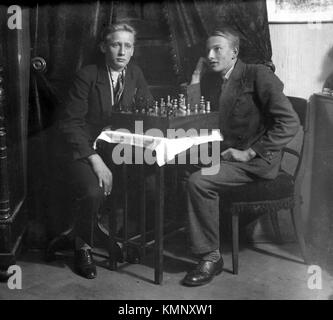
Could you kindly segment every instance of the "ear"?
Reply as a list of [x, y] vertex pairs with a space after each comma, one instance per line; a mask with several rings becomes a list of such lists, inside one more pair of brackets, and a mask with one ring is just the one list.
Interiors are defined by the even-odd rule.
[[235, 47], [233, 50], [233, 59], [237, 58], [239, 52], [238, 48]]
[[102, 53], [105, 54], [106, 52], [105, 43], [103, 42], [101, 42], [99, 46]]

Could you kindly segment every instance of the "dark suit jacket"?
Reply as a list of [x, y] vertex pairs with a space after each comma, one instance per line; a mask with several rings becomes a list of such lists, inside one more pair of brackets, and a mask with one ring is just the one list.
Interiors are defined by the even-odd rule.
[[[59, 128], [69, 146], [72, 160], [85, 158], [96, 152], [92, 147], [94, 141], [104, 127], [109, 125], [110, 114], [112, 110], [110, 91], [110, 86], [107, 69], [104, 63], [100, 65], [89, 65], [80, 70], [77, 74], [68, 95], [64, 108], [64, 112], [59, 122]], [[130, 107], [141, 98], [152, 101], [153, 98], [148, 88], [146, 81], [140, 68], [133, 63], [129, 63], [126, 70], [124, 90], [120, 102], [125, 107]]]
[[247, 163], [238, 163], [237, 165], [258, 176], [266, 178], [274, 178], [277, 174], [281, 158], [281, 150], [297, 133], [299, 126], [299, 119], [287, 97], [283, 93], [283, 84], [269, 68], [263, 65], [246, 64], [238, 60], [221, 94], [222, 77], [220, 73], [208, 73], [203, 76], [200, 83], [202, 95], [211, 102], [212, 110], [220, 112], [220, 129], [224, 138], [221, 151], [231, 147], [241, 150], [245, 150], [251, 147], [258, 155]]

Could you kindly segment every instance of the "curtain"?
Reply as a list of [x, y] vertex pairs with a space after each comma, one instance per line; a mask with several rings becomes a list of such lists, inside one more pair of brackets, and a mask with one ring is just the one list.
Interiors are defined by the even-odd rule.
[[247, 1], [211, 0], [202, 1], [198, 0], [186, 1], [184, 0], [166, 1], [166, 13], [171, 35], [171, 39], [174, 50], [173, 55], [175, 66], [175, 70], [178, 74], [180, 82], [188, 81], [194, 69], [196, 62], [200, 56], [204, 54], [205, 41], [208, 34], [216, 28], [223, 26], [229, 26], [238, 31], [241, 37], [241, 43], [239, 56], [244, 62], [251, 63], [262, 63], [270, 65], [272, 54], [267, 14], [266, 1], [264, 0]]
[[33, 57], [41, 57], [45, 60], [47, 69], [41, 73], [35, 72], [34, 76], [38, 78], [39, 84], [39, 88], [49, 94], [57, 94], [57, 98], [61, 100], [63, 93], [69, 86], [76, 71], [84, 65], [98, 58], [99, 53], [95, 50], [98, 42], [98, 36], [103, 26], [108, 25], [111, 21], [113, 6], [113, 2], [104, 3], [98, 2], [68, 4], [46, 5], [38, 6], [34, 8], [31, 20], [31, 28], [33, 51]]
[[31, 247], [44, 247], [47, 243], [47, 239], [66, 229], [71, 219], [68, 195], [66, 188], [66, 173], [64, 169], [63, 148], [63, 142], [59, 136], [56, 125], [58, 117], [63, 105], [63, 98], [69, 87], [77, 70], [96, 59], [100, 58], [97, 49], [98, 37], [103, 26], [110, 24], [113, 14], [113, 2], [104, 3], [98, 2], [75, 4], [66, 3], [51, 5], [37, 5], [31, 8], [30, 23], [32, 68], [30, 84], [28, 158], [28, 178], [30, 225], [28, 242]]

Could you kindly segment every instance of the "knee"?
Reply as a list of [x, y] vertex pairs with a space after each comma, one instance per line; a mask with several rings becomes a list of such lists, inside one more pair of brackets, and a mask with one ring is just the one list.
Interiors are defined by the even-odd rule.
[[189, 192], [192, 193], [196, 193], [201, 191], [201, 192], [205, 190], [205, 184], [202, 178], [201, 174], [198, 173], [200, 172], [195, 172], [188, 177], [187, 182], [187, 187]]
[[202, 197], [214, 199], [218, 196], [218, 191], [217, 191], [213, 181], [212, 181], [208, 178], [206, 176], [202, 175], [200, 171], [190, 174], [187, 184], [188, 191], [191, 196], [198, 197]]

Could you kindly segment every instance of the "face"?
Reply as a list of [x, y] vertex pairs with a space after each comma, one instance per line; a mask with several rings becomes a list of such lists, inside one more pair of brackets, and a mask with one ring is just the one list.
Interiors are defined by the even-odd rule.
[[208, 64], [212, 70], [212, 71], [226, 73], [234, 63], [237, 56], [238, 50], [231, 47], [231, 42], [227, 38], [220, 36], [213, 36], [208, 38], [206, 45], [207, 60]]
[[134, 35], [130, 32], [121, 30], [123, 31], [117, 31], [109, 35], [105, 41], [101, 45], [101, 51], [105, 54], [106, 62], [112, 69], [116, 71], [120, 71], [126, 67], [130, 60], [133, 54], [134, 50]]

